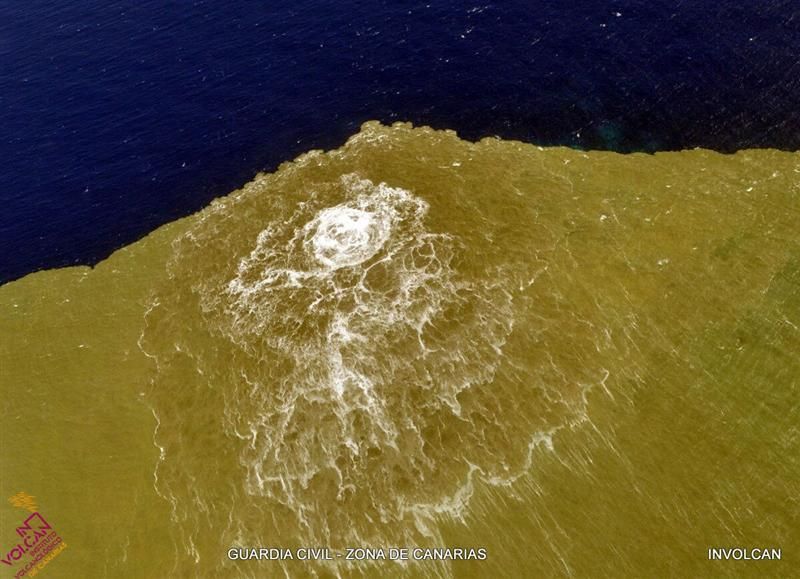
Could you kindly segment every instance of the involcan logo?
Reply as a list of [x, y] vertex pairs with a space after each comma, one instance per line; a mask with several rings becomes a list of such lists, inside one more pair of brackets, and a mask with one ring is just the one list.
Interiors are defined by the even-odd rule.
[[38, 511], [34, 497], [22, 492], [8, 499], [12, 505], [25, 509], [31, 513], [16, 529], [19, 541], [10, 549], [3, 549], [0, 558], [0, 564], [13, 568], [15, 579], [35, 576], [68, 546], [65, 542]]

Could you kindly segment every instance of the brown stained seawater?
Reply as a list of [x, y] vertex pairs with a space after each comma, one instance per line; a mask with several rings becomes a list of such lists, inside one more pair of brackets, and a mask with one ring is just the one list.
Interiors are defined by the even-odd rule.
[[[631, 155], [541, 147], [492, 139], [470, 144], [448, 131], [368, 123], [339, 150], [306, 154], [191, 216], [161, 228], [91, 269], [84, 267], [39, 272], [0, 288], [2, 417], [1, 497], [28, 492], [70, 547], [44, 570], [77, 577], [460, 576], [785, 576], [798, 568], [800, 472], [800, 153], [748, 149], [729, 156], [703, 150]], [[227, 560], [227, 549], [237, 546], [485, 547], [487, 561], [353, 564]], [[782, 547], [783, 561], [708, 561], [708, 547]], [[3, 503], [0, 546], [12, 545], [19, 510]]]

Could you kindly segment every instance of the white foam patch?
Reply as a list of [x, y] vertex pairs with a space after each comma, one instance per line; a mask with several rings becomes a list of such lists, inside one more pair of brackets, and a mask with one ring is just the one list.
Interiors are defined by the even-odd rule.
[[318, 261], [332, 269], [356, 265], [368, 259], [380, 250], [390, 233], [391, 221], [389, 216], [346, 206], [339, 206], [321, 211], [317, 217], [305, 227], [306, 231], [311, 233], [311, 243], [315, 257]]

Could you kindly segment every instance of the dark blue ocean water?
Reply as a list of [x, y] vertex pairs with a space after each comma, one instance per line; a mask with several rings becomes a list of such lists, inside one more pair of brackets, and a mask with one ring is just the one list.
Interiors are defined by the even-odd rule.
[[177, 2], [162, 0], [3, 0], [0, 7], [0, 283], [41, 268], [95, 262], [168, 221], [190, 213], [246, 182], [259, 170], [270, 169], [308, 149], [336, 147], [366, 119], [403, 120], [456, 130], [469, 140], [492, 134], [540, 143], [624, 151], [672, 149], [700, 146], [726, 151], [747, 147], [800, 148], [800, 1], [645, 0], [606, 2], [595, 0], [429, 2], [399, 1], [244, 0]]

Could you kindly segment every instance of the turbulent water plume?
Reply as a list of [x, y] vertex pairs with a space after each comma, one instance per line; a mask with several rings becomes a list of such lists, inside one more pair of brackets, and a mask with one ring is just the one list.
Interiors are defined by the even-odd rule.
[[[29, 492], [71, 548], [51, 564], [70, 576], [159, 577], [370, 576], [652, 576], [788, 576], [797, 568], [800, 466], [800, 361], [800, 216], [800, 153], [748, 149], [730, 156], [704, 150], [630, 155], [542, 147], [493, 139], [469, 143], [449, 131], [367, 123], [337, 151], [308, 153], [190, 216], [160, 229], [97, 265], [38, 273], [0, 288], [4, 339], [0, 341], [0, 382], [11, 394], [0, 407], [3, 435], [0, 488], [6, 498]], [[485, 548], [483, 561], [232, 561], [229, 548], [398, 547]], [[709, 546], [784, 548], [785, 561], [769, 562], [708, 561]], [[20, 510], [2, 500], [2, 520], [17, 520]]]
[[[537, 310], [527, 290], [543, 267], [532, 256], [548, 247], [531, 243], [535, 221], [514, 230], [493, 215], [476, 212], [468, 196], [439, 199], [434, 208], [426, 197], [444, 192], [410, 189], [343, 171], [338, 156], [310, 155], [213, 206], [175, 245], [168, 285], [157, 294], [142, 344], [160, 368], [150, 390], [164, 459], [157, 472], [161, 491], [174, 502], [176, 519], [187, 526], [186, 543], [196, 550], [196, 514], [209, 504], [210, 525], [219, 526], [231, 512], [260, 512], [268, 522], [281, 513], [279, 524], [234, 524], [224, 542], [247, 544], [274, 544], [290, 524], [299, 544], [352, 545], [416, 544], [440, 538], [432, 521], [439, 516], [461, 517], [468, 506], [474, 477], [495, 485], [509, 484], [528, 467], [531, 449], [568, 421], [579, 419], [584, 410], [582, 392], [592, 382], [546, 381], [540, 375], [557, 369], [551, 360], [527, 360], [519, 353], [536, 346], [537, 324], [529, 325], [506, 347], [516, 324]], [[205, 473], [220, 470], [227, 479], [225, 499], [214, 493], [219, 481]], [[188, 420], [186, 403], [201, 412], [208, 427], [197, 434], [198, 415]], [[184, 440], [199, 435], [205, 440], [187, 458]], [[584, 371], [599, 382], [604, 371], [590, 363]], [[527, 212], [516, 195], [507, 199]], [[308, 177], [316, 169], [333, 175]]]

